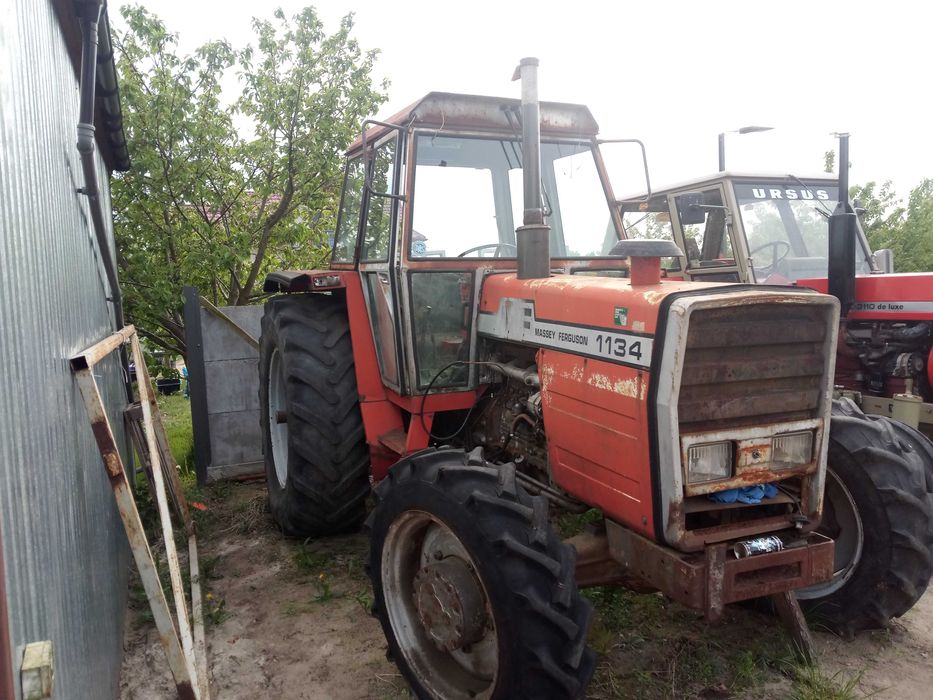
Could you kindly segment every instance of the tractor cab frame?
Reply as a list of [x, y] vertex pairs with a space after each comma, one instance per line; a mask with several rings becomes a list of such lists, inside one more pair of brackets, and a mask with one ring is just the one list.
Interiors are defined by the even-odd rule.
[[[361, 404], [377, 480], [400, 455], [429, 443], [435, 413], [469, 409], [484, 390], [476, 365], [444, 369], [450, 363], [477, 361], [477, 319], [484, 277], [518, 269], [516, 227], [523, 219], [521, 101], [433, 92], [387, 121], [367, 121], [362, 136], [350, 145], [329, 270], [271, 272], [265, 283], [265, 292], [286, 292], [347, 290], [351, 332], [361, 381]], [[551, 270], [572, 275], [628, 276], [628, 260], [610, 253], [623, 230], [600, 151], [597, 125], [587, 107], [543, 101], [541, 111], [541, 177], [545, 210], [550, 224]], [[422, 417], [413, 432], [406, 416], [418, 413]], [[347, 284], [347, 276], [359, 276], [359, 284]]]

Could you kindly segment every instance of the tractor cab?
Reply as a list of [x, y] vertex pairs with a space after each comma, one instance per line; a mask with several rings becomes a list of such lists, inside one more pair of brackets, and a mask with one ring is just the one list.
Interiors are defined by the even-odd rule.
[[[838, 181], [832, 178], [752, 175], [723, 172], [709, 177], [699, 178], [644, 195], [623, 199], [620, 209], [627, 236], [674, 240], [684, 253], [683, 257], [665, 261], [669, 275], [704, 281], [725, 281], [780, 285], [794, 284], [799, 281], [827, 277], [829, 254], [829, 221], [838, 200]], [[890, 271], [890, 258], [882, 253], [873, 257], [863, 232], [858, 228], [855, 255], [856, 275]]]
[[[480, 284], [485, 275], [518, 269], [516, 230], [523, 221], [523, 156], [520, 100], [432, 92], [389, 120], [364, 124], [365, 132], [349, 149], [330, 267], [333, 271], [359, 271], [383, 386], [401, 395], [422, 394], [433, 379], [432, 392], [475, 388], [477, 374], [462, 367], [437, 375], [448, 363], [476, 360], [476, 320]], [[627, 260], [609, 253], [620, 238], [621, 221], [612, 201], [597, 138], [598, 126], [586, 106], [544, 102], [540, 104], [541, 122], [540, 171], [544, 212], [550, 226], [549, 245], [552, 271], [574, 275], [627, 275]], [[283, 278], [281, 273], [266, 284], [268, 291], [296, 291], [305, 279]]]

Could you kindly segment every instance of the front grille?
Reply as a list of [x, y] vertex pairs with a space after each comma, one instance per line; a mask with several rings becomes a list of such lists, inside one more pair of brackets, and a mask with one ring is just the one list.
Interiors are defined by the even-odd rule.
[[768, 422], [810, 419], [820, 417], [822, 380], [829, 358], [825, 357], [828, 307], [824, 305], [781, 303], [767, 303], [694, 310], [690, 318], [678, 406], [680, 433], [708, 431]]

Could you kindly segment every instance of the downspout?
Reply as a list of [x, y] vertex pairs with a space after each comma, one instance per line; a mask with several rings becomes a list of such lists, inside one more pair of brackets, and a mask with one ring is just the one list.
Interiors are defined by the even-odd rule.
[[[100, 196], [95, 156], [95, 138], [94, 115], [98, 44], [98, 28], [103, 8], [102, 0], [88, 0], [76, 6], [82, 37], [82, 54], [80, 80], [80, 100], [77, 148], [80, 155], [84, 177], [84, 187], [77, 191], [87, 196], [95, 235], [104, 267], [110, 293], [108, 300], [113, 304], [115, 329], [119, 331], [125, 324], [122, 303], [122, 297], [114, 258], [111, 254]], [[129, 370], [128, 358], [125, 346], [120, 347], [120, 357], [124, 376], [127, 401], [131, 404], [134, 399]]]

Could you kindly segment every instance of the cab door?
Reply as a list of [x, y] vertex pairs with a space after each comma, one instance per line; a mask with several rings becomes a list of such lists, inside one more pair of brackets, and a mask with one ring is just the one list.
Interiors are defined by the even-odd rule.
[[367, 148], [365, 156], [367, 172], [360, 223], [359, 246], [359, 269], [382, 379], [386, 386], [400, 393], [405, 392], [403, 349], [401, 345], [398, 259], [397, 232], [399, 227], [400, 191], [400, 132], [394, 131]]
[[738, 282], [740, 278], [738, 261], [736, 257], [734, 213], [727, 205], [722, 185], [716, 184], [698, 190], [669, 194], [670, 210], [674, 215], [674, 223], [678, 241], [686, 257], [686, 275], [689, 280], [713, 282]]

